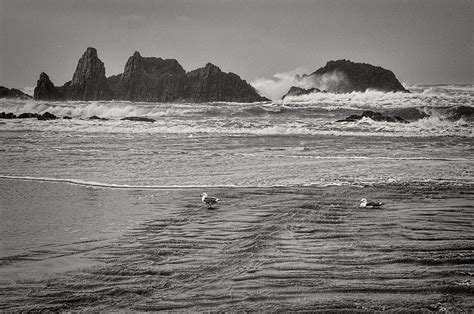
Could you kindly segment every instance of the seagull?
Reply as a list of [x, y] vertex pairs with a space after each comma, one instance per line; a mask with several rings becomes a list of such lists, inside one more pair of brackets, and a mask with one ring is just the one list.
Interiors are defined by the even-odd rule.
[[210, 209], [213, 207], [211, 206], [219, 202], [220, 200], [219, 198], [211, 197], [206, 194], [208, 193], [201, 193], [202, 199], [202, 203], [206, 204], [207, 208]]
[[377, 208], [381, 207], [384, 204], [381, 202], [368, 202], [366, 198], [362, 198], [360, 202], [360, 206], [358, 207], [364, 208], [366, 207]]

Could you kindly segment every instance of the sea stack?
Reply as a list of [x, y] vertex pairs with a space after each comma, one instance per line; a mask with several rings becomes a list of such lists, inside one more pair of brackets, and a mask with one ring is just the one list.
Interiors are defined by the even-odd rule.
[[186, 73], [179, 63], [174, 59], [166, 59], [151, 57], [142, 57], [139, 52], [135, 52], [128, 60], [125, 65], [124, 72], [119, 76], [108, 78], [115, 93], [117, 99], [132, 101], [151, 101], [164, 102], [178, 100], [183, 98], [185, 78]]
[[[335, 61], [330, 61], [323, 67], [310, 74], [295, 77], [296, 82], [304, 83], [306, 86], [310, 85], [323, 91], [333, 93], [365, 92], [368, 90], [375, 90], [385, 92], [408, 92], [396, 77], [393, 72], [378, 66], [374, 66], [366, 63], [357, 63], [347, 60], [339, 60]], [[286, 96], [292, 93], [291, 88]]]
[[117, 99], [121, 100], [136, 101], [177, 102], [185, 101], [192, 102], [226, 101], [245, 102], [266, 101], [267, 99], [259, 95], [252, 86], [235, 74], [222, 72], [219, 67], [209, 63], [204, 67], [187, 73], [175, 59], [166, 59], [151, 57], [142, 57], [138, 51], [128, 58], [123, 74], [107, 78]]
[[195, 102], [218, 101], [245, 102], [267, 101], [268, 99], [259, 95], [253, 87], [234, 73], [225, 73], [218, 67], [208, 62], [206, 66], [187, 73], [188, 88], [187, 99]]
[[73, 100], [110, 100], [114, 98], [106, 78], [104, 63], [98, 58], [96, 49], [91, 47], [87, 48], [87, 49], [79, 60], [71, 82], [66, 84], [65, 88], [67, 91], [67, 98]]
[[53, 101], [64, 100], [64, 96], [54, 85], [50, 80], [48, 75], [46, 73], [42, 72], [38, 81], [37, 80], [37, 85], [34, 91], [34, 100], [44, 100]]
[[17, 89], [13, 88], [10, 89], [3, 86], [0, 86], [0, 98], [4, 98], [21, 99], [25, 100], [29, 99], [33, 98], [32, 97]]

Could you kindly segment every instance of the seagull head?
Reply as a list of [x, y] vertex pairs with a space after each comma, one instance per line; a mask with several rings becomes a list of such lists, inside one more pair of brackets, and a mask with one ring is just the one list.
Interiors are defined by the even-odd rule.
[[367, 200], [366, 198], [362, 198], [360, 202], [360, 206], [358, 207], [366, 207], [367, 205]]
[[208, 194], [204, 192], [200, 194], [202, 195], [200, 196], [207, 197], [208, 195]]
[[359, 201], [362, 203], [366, 203], [367, 201], [367, 199], [365, 198], [363, 198]]

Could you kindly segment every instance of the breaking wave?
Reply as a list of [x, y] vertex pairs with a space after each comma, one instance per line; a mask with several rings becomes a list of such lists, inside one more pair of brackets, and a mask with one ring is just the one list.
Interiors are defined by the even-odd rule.
[[[72, 120], [59, 120], [46, 122], [29, 119], [0, 121], [0, 130], [66, 131], [124, 133], [184, 134], [265, 135], [345, 135], [368, 136], [451, 136], [472, 137], [474, 118], [474, 109], [472, 102], [474, 91], [472, 86], [450, 86], [410, 86], [411, 93], [384, 93], [376, 91], [344, 94], [320, 93], [287, 98], [283, 101], [254, 103], [236, 103], [226, 102], [204, 103], [141, 103], [106, 101], [84, 102], [79, 101], [55, 102], [4, 100], [0, 101], [0, 111], [18, 114], [28, 112], [41, 114], [49, 112], [57, 116], [71, 116]], [[400, 117], [412, 123], [405, 124], [376, 122], [367, 118], [351, 123], [335, 123], [353, 114], [360, 114], [365, 110], [378, 111], [385, 115]], [[155, 119], [155, 123], [151, 124], [119, 120], [130, 115]], [[110, 121], [92, 121], [87, 118], [97, 115]]]

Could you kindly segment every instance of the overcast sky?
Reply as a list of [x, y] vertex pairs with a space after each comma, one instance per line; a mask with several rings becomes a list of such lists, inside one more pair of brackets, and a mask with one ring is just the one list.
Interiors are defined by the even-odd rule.
[[105, 64], [107, 76], [121, 73], [127, 59], [136, 50], [143, 55], [177, 59], [187, 71], [203, 66], [209, 61], [227, 72], [234, 72], [249, 81], [302, 67], [312, 72], [330, 60], [344, 58], [359, 62], [365, 62], [391, 69], [402, 82], [412, 84], [473, 83], [474, 60], [473, 10], [474, 0], [335, 0], [330, 1], [290, 0], [221, 1], [201, 0], [173, 1], [89, 0], [0, 0], [0, 85], [11, 87], [35, 86], [40, 73], [46, 72], [57, 86], [71, 79], [79, 58], [88, 46], [97, 48], [99, 57]]

